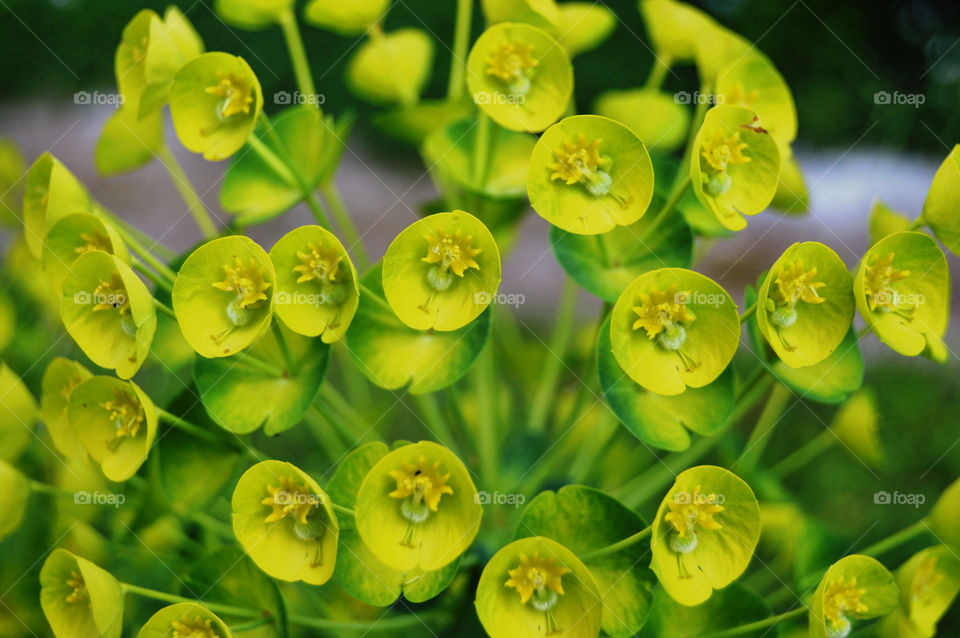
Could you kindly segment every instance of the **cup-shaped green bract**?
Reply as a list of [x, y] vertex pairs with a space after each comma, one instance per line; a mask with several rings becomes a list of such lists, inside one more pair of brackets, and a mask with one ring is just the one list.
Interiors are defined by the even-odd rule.
[[188, 257], [179, 271], [173, 287], [172, 303], [183, 336], [195, 351], [207, 358], [229, 356], [251, 345], [269, 328], [272, 319], [274, 296], [277, 283], [273, 265], [267, 253], [257, 244], [246, 236], [235, 235], [216, 239], [201, 245]]
[[960, 255], [960, 145], [955, 145], [936, 173], [924, 203], [921, 219], [947, 248], [956, 255]]
[[579, 115], [565, 118], [545, 131], [538, 141], [530, 158], [527, 182], [527, 192], [533, 207], [539, 215], [554, 225], [570, 232], [580, 234], [597, 234], [606, 232], [618, 226], [633, 224], [647, 211], [654, 192], [653, 166], [645, 146], [633, 131], [612, 119], [595, 115]]
[[78, 438], [92, 459], [99, 463], [104, 474], [110, 481], [123, 482], [132, 477], [146, 460], [157, 433], [158, 423], [157, 410], [150, 398], [135, 383], [104, 376], [95, 376], [83, 381], [71, 391], [67, 412], [68, 418], [74, 429]]
[[692, 5], [674, 0], [641, 0], [639, 5], [649, 37], [657, 54], [666, 62], [684, 62], [693, 60], [697, 51], [698, 38], [708, 31], [717, 28], [711, 17]]
[[535, 132], [542, 131], [559, 119], [567, 108], [573, 90], [573, 71], [569, 58], [563, 47], [546, 32], [528, 24], [505, 22], [490, 27], [478, 38], [470, 52], [467, 63], [467, 84], [475, 103], [498, 124], [511, 130]]
[[719, 376], [731, 361], [739, 343], [739, 318], [735, 303], [725, 290], [707, 277], [690, 270], [678, 268], [662, 268], [642, 274], [625, 289], [616, 303], [611, 316], [611, 347], [616, 359], [627, 375], [642, 386], [658, 394], [673, 395], [683, 392], [687, 386], [700, 387], [707, 385]]
[[233, 638], [234, 635], [223, 621], [201, 604], [188, 602], [174, 604], [163, 608], [150, 617], [137, 634], [137, 638], [210, 638]]
[[926, 519], [927, 523], [936, 536], [949, 546], [960, 547], [960, 517], [956, 516], [960, 508], [960, 479], [953, 482], [940, 496]]
[[305, 20], [312, 25], [326, 29], [345, 36], [355, 36], [360, 35], [380, 20], [390, 6], [389, 0], [357, 0], [347, 3], [336, 0], [309, 0], [304, 9], [303, 15]]
[[960, 559], [952, 548], [946, 545], [937, 545], [921, 550], [905, 562], [896, 572], [896, 578], [900, 593], [899, 607], [880, 621], [877, 633], [881, 638], [932, 638], [937, 632], [937, 623], [950, 607], [960, 591]]
[[216, 0], [214, 7], [217, 13], [229, 24], [246, 30], [257, 30], [266, 28], [281, 21], [284, 15], [292, 11], [296, 0]]
[[746, 56], [755, 51], [755, 45], [738, 34], [715, 22], [711, 22], [695, 33], [695, 59], [702, 86], [712, 85], [721, 72], [732, 62]]
[[828, 357], [842, 342], [849, 329], [854, 316], [853, 278], [840, 258], [830, 247], [818, 242], [803, 242], [791, 245], [771, 268], [759, 290], [756, 315], [760, 330], [779, 358], [792, 367], [798, 368], [813, 365]]
[[893, 209], [881, 200], [875, 200], [871, 206], [868, 231], [871, 246], [887, 236], [895, 233], [909, 230], [911, 223], [907, 216]]
[[545, 638], [552, 635], [561, 635], [568, 638], [595, 638], [601, 631], [603, 606], [597, 584], [586, 565], [571, 551], [559, 543], [546, 537], [535, 536], [514, 541], [498, 551], [485, 566], [478, 583], [475, 604], [480, 621], [490, 638]]
[[57, 449], [68, 458], [82, 460], [88, 456], [69, 419], [68, 410], [70, 397], [74, 389], [85, 380], [89, 379], [92, 375], [82, 364], [63, 357], [57, 357], [48, 364], [43, 377], [40, 406], [44, 422]]
[[321, 226], [301, 226], [285, 235], [272, 247], [269, 254], [276, 274], [277, 287], [274, 293], [274, 309], [278, 317], [293, 331], [309, 337], [321, 336], [324, 343], [333, 343], [342, 337], [350, 325], [359, 303], [359, 289], [357, 272], [345, 249], [337, 237]]
[[271, 577], [286, 581], [303, 581], [310, 584], [319, 585], [328, 581], [333, 573], [337, 557], [339, 526], [331, 500], [313, 478], [292, 464], [274, 459], [255, 464], [241, 476], [233, 494], [231, 506], [234, 533], [247, 553], [257, 566]]
[[426, 31], [414, 28], [404, 28], [387, 34], [376, 32], [359, 46], [348, 64], [346, 78], [351, 91], [366, 101], [377, 104], [401, 103], [411, 104], [416, 102], [429, 77], [434, 55], [434, 41]]
[[188, 20], [176, 6], [170, 5], [162, 18], [152, 10], [146, 9], [136, 14], [125, 27], [115, 55], [114, 65], [118, 88], [124, 99], [124, 109], [129, 111], [133, 121], [140, 120], [157, 111], [166, 103], [169, 88], [174, 76], [182, 65], [204, 52], [202, 40]]
[[492, 25], [504, 22], [517, 22], [532, 25], [550, 32], [554, 32], [560, 24], [560, 12], [559, 7], [555, 0], [482, 0], [481, 4], [486, 25]]
[[41, 259], [43, 254], [43, 243], [50, 228], [63, 217], [80, 212], [93, 212], [93, 203], [87, 190], [67, 168], [48, 152], [39, 156], [32, 165], [27, 175], [23, 204], [24, 235], [27, 246], [34, 258]]
[[887, 236], [870, 248], [861, 260], [854, 279], [854, 292], [857, 309], [868, 325], [883, 342], [900, 354], [914, 356], [939, 345], [947, 326], [949, 310], [949, 272], [946, 258], [934, 239], [922, 232], [904, 231]]
[[132, 107], [125, 104], [112, 114], [105, 124], [95, 150], [94, 161], [98, 172], [105, 176], [113, 176], [138, 169], [150, 163], [161, 151], [164, 145], [164, 120], [162, 110], [153, 111], [140, 119]]
[[129, 263], [129, 256], [126, 246], [113, 226], [97, 216], [89, 213], [75, 213], [62, 218], [50, 228], [44, 243], [43, 260], [44, 270], [59, 295], [64, 280], [73, 264], [80, 255], [92, 250], [99, 250], [115, 256], [125, 263]]
[[715, 92], [718, 103], [743, 107], [754, 111], [759, 119], [757, 123], [770, 133], [781, 145], [789, 146], [795, 139], [797, 130], [797, 120], [796, 109], [792, 95], [784, 79], [766, 56], [754, 49], [747, 54], [737, 58], [725, 67], [716, 78]]
[[184, 65], [176, 74], [169, 90], [171, 116], [178, 136], [185, 147], [194, 152], [203, 154], [205, 159], [215, 161], [229, 157], [241, 148], [252, 132], [263, 105], [262, 89], [256, 76], [247, 63], [240, 57], [220, 52], [213, 52], [200, 55]]
[[743, 107], [723, 104], [712, 108], [708, 111], [694, 141], [690, 162], [690, 175], [693, 189], [699, 199], [725, 227], [731, 230], [742, 230], [746, 225], [745, 215], [754, 215], [764, 210], [771, 202], [778, 188], [781, 156], [777, 142], [757, 121], [754, 112]]
[[155, 300], [145, 285], [131, 269], [117, 257], [100, 250], [92, 250], [83, 254], [73, 263], [63, 283], [60, 310], [61, 318], [68, 333], [94, 363], [108, 369], [114, 369], [120, 378], [129, 379], [138, 371], [149, 353], [157, 323]]
[[809, 627], [811, 638], [845, 638], [851, 633], [853, 621], [880, 617], [892, 611], [898, 603], [898, 587], [893, 575], [877, 560], [866, 555], [848, 555], [830, 566], [814, 593], [810, 604]]
[[877, 430], [879, 418], [878, 406], [873, 391], [867, 387], [850, 396], [835, 414], [830, 426], [832, 431], [853, 454], [866, 463], [875, 468], [882, 466], [884, 462], [884, 454]]
[[29, 480], [12, 465], [0, 459], [0, 539], [4, 539], [18, 529], [23, 519], [31, 489]]
[[758, 502], [751, 488], [741, 479], [726, 469], [713, 466], [698, 466], [680, 473], [658, 509], [653, 525], [651, 542], [652, 554], [651, 566], [667, 593], [679, 603], [689, 606], [697, 605], [709, 599], [714, 590], [724, 588], [741, 575], [751, 560], [760, 535], [760, 514]]
[[474, 484], [464, 463], [446, 447], [428, 441], [401, 446], [381, 458], [366, 475], [358, 490], [355, 510], [357, 529], [365, 545], [378, 560], [395, 569], [435, 571], [451, 563], [470, 546], [479, 529], [482, 511]]
[[41, 606], [56, 638], [121, 638], [123, 607], [123, 593], [120, 583], [109, 573], [91, 562], [59, 547], [53, 550], [46, 559], [40, 572], [40, 600]]
[[676, 96], [653, 89], [609, 90], [599, 96], [595, 105], [596, 113], [618, 121], [630, 128], [644, 142], [651, 153], [669, 153], [677, 149], [684, 143], [690, 120], [689, 112]]
[[500, 252], [491, 233], [479, 219], [463, 211], [434, 214], [413, 223], [400, 233], [389, 246], [383, 259], [382, 279], [385, 298], [399, 319], [409, 327], [420, 330], [452, 331], [471, 323], [493, 300], [501, 279]]
[[30, 443], [35, 423], [39, 415], [39, 410], [34, 398], [20, 377], [5, 363], [0, 360], [0, 459], [12, 461], [17, 459]]
[[556, 32], [558, 40], [572, 57], [596, 48], [608, 39], [617, 26], [617, 17], [610, 9], [601, 4], [589, 2], [565, 2], [558, 6], [559, 16]]
[[778, 187], [770, 206], [780, 212], [792, 215], [802, 215], [809, 212], [810, 202], [809, 190], [801, 167], [790, 147], [778, 142], [781, 156], [781, 160]]

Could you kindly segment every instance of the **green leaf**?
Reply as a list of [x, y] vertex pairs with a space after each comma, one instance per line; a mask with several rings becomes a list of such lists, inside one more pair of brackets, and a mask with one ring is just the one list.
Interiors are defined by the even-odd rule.
[[690, 124], [690, 111], [674, 95], [652, 89], [627, 89], [607, 91], [598, 97], [595, 104], [596, 113], [618, 121], [633, 130], [646, 145], [650, 152], [665, 154], [679, 149], [684, 143]]
[[242, 454], [234, 449], [208, 442], [195, 436], [172, 428], [160, 437], [157, 443], [161, 482], [168, 501], [179, 511], [184, 512], [201, 509], [216, 496], [232, 477]]
[[[314, 402], [320, 390], [329, 361], [329, 347], [318, 338], [307, 338], [280, 327], [294, 360], [295, 370], [283, 375], [273, 374], [254, 363], [244, 362], [242, 354], [228, 358], [207, 359], [199, 356], [193, 364], [193, 376], [206, 411], [215, 422], [225, 429], [239, 434], [252, 432], [263, 425], [266, 435], [278, 434], [296, 425]], [[284, 370], [285, 360], [274, 333], [265, 336], [250, 349], [251, 355], [276, 367], [277, 371]]]
[[488, 308], [476, 320], [457, 330], [447, 332], [415, 330], [402, 323], [388, 306], [383, 298], [380, 266], [372, 268], [363, 278], [360, 303], [346, 339], [348, 350], [364, 374], [377, 386], [392, 390], [410, 384], [409, 391], [413, 394], [429, 393], [451, 385], [467, 372], [487, 342], [491, 331], [491, 313]]
[[[662, 267], [690, 267], [693, 255], [693, 234], [682, 215], [670, 214], [652, 235], [648, 233], [654, 215], [646, 215], [630, 226], [618, 226], [605, 233], [591, 236], [571, 233], [551, 225], [549, 240], [557, 260], [571, 278], [591, 293], [610, 303], [615, 302], [626, 287], [641, 274]], [[663, 201], [655, 196], [652, 208], [658, 210]]]
[[157, 155], [164, 145], [163, 134], [163, 113], [159, 110], [148, 114], [141, 119], [133, 108], [128, 106], [122, 106], [111, 115], [106, 123], [97, 144], [94, 157], [96, 166], [101, 175], [112, 176], [138, 169], [150, 163]]
[[840, 344], [827, 358], [811, 366], [796, 368], [787, 365], [779, 359], [771, 365], [771, 371], [778, 379], [801, 397], [822, 403], [834, 404], [843, 402], [847, 397], [861, 387], [864, 374], [864, 364], [855, 330], [851, 327]]
[[561, 543], [581, 558], [596, 581], [604, 606], [602, 628], [606, 634], [615, 638], [626, 638], [637, 633], [646, 621], [656, 583], [656, 577], [646, 564], [650, 546], [645, 542], [638, 542], [617, 552], [591, 558], [587, 554], [618, 542], [644, 529], [647, 525], [637, 514], [600, 490], [580, 485], [568, 485], [556, 492], [544, 491], [537, 495], [526, 507], [516, 529], [515, 539], [533, 535], [551, 538]]
[[723, 426], [733, 407], [734, 399], [734, 374], [731, 365], [713, 382], [701, 388], [687, 388], [682, 394], [671, 396], [660, 395], [645, 389], [630, 378], [618, 364], [610, 347], [609, 317], [600, 329], [597, 347], [597, 363], [601, 389], [605, 400], [623, 424], [637, 437], [649, 445], [674, 451], [684, 450], [691, 444], [688, 429], [705, 436], [713, 434]]
[[34, 435], [33, 429], [39, 415], [39, 408], [34, 398], [20, 377], [5, 363], [0, 361], [0, 419], [0, 459], [11, 461], [16, 460], [30, 443]]
[[[759, 596], [738, 583], [734, 583], [724, 589], [716, 591], [710, 599], [699, 605], [691, 607], [676, 602], [663, 590], [657, 590], [654, 596], [648, 620], [637, 638], [685, 638], [727, 629], [765, 619], [770, 613], [770, 608]], [[737, 635], [743, 638], [764, 638], [771, 635], [769, 627]]]

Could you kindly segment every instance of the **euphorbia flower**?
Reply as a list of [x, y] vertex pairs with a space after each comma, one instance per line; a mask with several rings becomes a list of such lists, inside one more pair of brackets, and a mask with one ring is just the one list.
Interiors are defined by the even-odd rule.
[[231, 504], [234, 533], [247, 553], [260, 569], [275, 578], [287, 581], [302, 581], [317, 585], [327, 582], [333, 574], [337, 556], [339, 526], [331, 499], [310, 476], [290, 463], [270, 459], [254, 465], [241, 476], [234, 491]]
[[960, 189], [960, 145], [955, 145], [938, 169], [925, 199], [922, 213], [917, 223], [927, 225], [938, 239], [952, 252], [956, 255], [960, 254], [960, 218], [958, 196]]
[[104, 474], [110, 480], [120, 482], [127, 480], [134, 475], [146, 459], [156, 435], [158, 424], [157, 410], [150, 398], [135, 383], [104, 376], [96, 376], [83, 381], [70, 392], [68, 416], [78, 438], [94, 461], [99, 463]]
[[486, 565], [478, 583], [475, 603], [478, 615], [485, 630], [493, 638], [565, 636], [571, 638], [593, 638], [600, 633], [603, 609], [597, 584], [586, 565], [563, 545], [546, 537], [531, 537], [517, 540], [499, 550]]
[[385, 297], [390, 306], [404, 324], [419, 330], [435, 329], [442, 331], [456, 330], [473, 320], [491, 303], [499, 285], [501, 276], [499, 251], [491, 233], [479, 219], [461, 210], [450, 213], [438, 213], [415, 222], [399, 234], [389, 247], [384, 257], [382, 278]]
[[23, 520], [31, 490], [30, 482], [16, 467], [0, 459], [0, 540], [4, 539], [18, 529]]
[[233, 638], [234, 635], [223, 621], [201, 604], [186, 602], [175, 604], [162, 608], [150, 617], [137, 634], [137, 638]]
[[24, 236], [27, 246], [34, 258], [41, 259], [43, 255], [43, 244], [49, 230], [62, 218], [76, 213], [93, 212], [95, 205], [84, 185], [54, 156], [48, 152], [39, 156], [31, 166], [27, 176], [24, 192], [23, 205]]
[[41, 409], [44, 422], [56, 447], [61, 453], [70, 458], [82, 460], [87, 458], [86, 451], [69, 419], [68, 408], [72, 392], [82, 382], [93, 376], [81, 363], [58, 356], [48, 364], [42, 380]]
[[278, 23], [293, 10], [296, 0], [216, 0], [214, 6], [217, 13], [228, 24], [244, 29], [251, 30], [263, 29]]
[[365, 545], [381, 562], [395, 569], [434, 571], [452, 562], [469, 547], [479, 528], [482, 511], [476, 496], [476, 489], [465, 466], [453, 453], [438, 444], [426, 441], [400, 447], [381, 458], [365, 477], [359, 489], [356, 506], [356, 520], [359, 533]]
[[123, 607], [123, 593], [120, 583], [109, 573], [86, 559], [74, 555], [66, 549], [53, 549], [40, 570], [40, 604], [56, 638], [121, 638]]
[[850, 555], [833, 564], [826, 572], [813, 595], [810, 607], [809, 624], [811, 638], [846, 638], [852, 631], [853, 621], [874, 618], [885, 615], [895, 608], [898, 598], [898, 588], [892, 574], [875, 559], [860, 555]]
[[926, 548], [915, 554], [897, 570], [896, 576], [900, 594], [899, 604], [896, 610], [879, 621], [877, 635], [883, 638], [929, 638], [937, 634], [937, 623], [948, 610], [960, 592], [960, 560], [952, 548], [942, 544]]
[[99, 250], [115, 256], [125, 264], [129, 264], [129, 255], [126, 247], [113, 225], [95, 215], [87, 213], [75, 213], [62, 218], [51, 227], [44, 242], [43, 259], [44, 269], [57, 293], [61, 293], [62, 284], [72, 265], [80, 255], [93, 250]]
[[39, 413], [35, 399], [21, 378], [4, 362], [0, 360], [0, 442], [0, 459], [15, 461], [27, 447], [34, 435], [33, 429]]

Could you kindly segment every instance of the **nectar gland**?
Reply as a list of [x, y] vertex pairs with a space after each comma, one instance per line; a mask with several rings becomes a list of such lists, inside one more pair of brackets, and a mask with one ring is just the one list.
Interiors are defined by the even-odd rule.
[[916, 305], [905, 307], [899, 307], [899, 295], [891, 285], [910, 276], [910, 270], [899, 270], [893, 267], [893, 260], [896, 255], [892, 252], [876, 260], [872, 266], [868, 266], [865, 270], [864, 285], [868, 304], [871, 311], [884, 313], [891, 312], [899, 315], [911, 322]]
[[718, 503], [718, 497], [715, 493], [705, 494], [701, 493], [701, 486], [697, 485], [692, 492], [682, 490], [675, 493], [668, 503], [669, 510], [663, 520], [672, 526], [670, 533], [670, 548], [677, 554], [678, 570], [681, 578], [691, 578], [690, 574], [683, 564], [682, 555], [692, 553], [698, 545], [698, 528], [709, 530], [720, 530], [723, 526], [714, 519], [715, 515], [723, 511], [724, 507]]
[[415, 525], [423, 522], [433, 513], [437, 512], [443, 494], [453, 494], [453, 488], [447, 484], [451, 473], [439, 474], [439, 460], [430, 465], [422, 454], [415, 465], [402, 462], [402, 469], [389, 471], [390, 476], [396, 480], [397, 488], [387, 496], [401, 500], [400, 509], [402, 515], [409, 523], [407, 530], [400, 544], [409, 547], [414, 547], [413, 538]]
[[656, 289], [640, 294], [640, 305], [632, 308], [638, 317], [631, 327], [635, 331], [642, 328], [650, 339], [656, 341], [660, 347], [677, 353], [689, 373], [700, 364], [681, 350], [687, 335], [684, 324], [693, 322], [696, 318], [694, 314], [686, 305], [691, 296], [689, 291], [678, 292], [676, 285], [671, 285], [667, 292]]
[[109, 413], [108, 419], [112, 422], [115, 427], [114, 438], [108, 441], [107, 446], [114, 451], [124, 440], [136, 438], [145, 421], [145, 413], [141, 402], [129, 392], [121, 389], [113, 389], [113, 400], [105, 401], [99, 406]]
[[119, 314], [121, 327], [125, 334], [132, 336], [136, 334], [136, 325], [130, 311], [130, 303], [125, 286], [119, 273], [113, 271], [109, 282], [99, 278], [99, 283], [93, 294], [95, 304], [92, 311], [97, 312], [115, 310]]
[[701, 147], [702, 156], [708, 167], [708, 174], [703, 175], [704, 187], [708, 194], [715, 197], [725, 194], [730, 188], [732, 181], [728, 171], [728, 166], [747, 163], [752, 160], [743, 154], [743, 150], [747, 148], [747, 144], [740, 141], [739, 132], [735, 132], [728, 137], [723, 130], [717, 129], [713, 135], [705, 139]]
[[613, 164], [611, 157], [599, 155], [599, 146], [602, 141], [599, 137], [588, 142], [584, 134], [579, 132], [576, 142], [564, 141], [563, 148], [552, 151], [557, 160], [547, 167], [552, 171], [550, 181], [561, 180], [568, 186], [583, 185], [587, 191], [598, 198], [609, 194], [623, 208], [627, 208], [632, 200], [623, 198], [612, 191], [612, 179], [609, 172]]
[[781, 269], [774, 282], [777, 287], [772, 296], [773, 307], [768, 316], [775, 327], [782, 343], [787, 351], [793, 351], [797, 348], [786, 341], [782, 329], [792, 327], [797, 321], [797, 304], [801, 301], [813, 305], [817, 305], [825, 302], [826, 298], [820, 296], [818, 290], [826, 286], [826, 283], [814, 280], [817, 272], [816, 267], [804, 271], [803, 260], [797, 260], [788, 266]]
[[198, 615], [195, 620], [183, 619], [172, 623], [171, 627], [172, 631], [172, 638], [219, 638], [218, 633], [214, 630], [211, 620], [202, 618]]
[[823, 596], [823, 613], [826, 626], [826, 633], [828, 638], [846, 638], [851, 630], [851, 621], [846, 617], [849, 612], [860, 614], [868, 611], [868, 607], [861, 602], [861, 597], [866, 593], [865, 589], [856, 587], [856, 578], [852, 578], [848, 584], [842, 577], [827, 584]]
[[544, 612], [546, 616], [547, 635], [559, 632], [552, 610], [558, 601], [558, 597], [564, 595], [562, 584], [562, 576], [572, 571], [561, 565], [556, 565], [556, 557], [542, 558], [536, 552], [530, 557], [520, 554], [520, 563], [517, 567], [508, 571], [509, 577], [504, 586], [516, 589], [520, 596], [521, 604], [531, 604], [536, 610]]
[[255, 260], [251, 258], [249, 266], [244, 265], [240, 257], [235, 257], [233, 266], [223, 265], [226, 277], [223, 281], [212, 283], [213, 287], [225, 292], [232, 292], [236, 294], [226, 307], [226, 314], [232, 325], [227, 328], [218, 335], [211, 335], [211, 339], [219, 345], [236, 327], [240, 327], [248, 323], [253, 312], [260, 307], [261, 303], [268, 299], [266, 291], [272, 285], [263, 278], [264, 267], [258, 267]]
[[85, 601], [90, 604], [89, 592], [87, 590], [85, 581], [82, 575], [71, 569], [71, 576], [65, 581], [66, 585], [73, 590], [68, 594], [65, 599], [67, 603], [79, 603]]
[[519, 39], [512, 43], [507, 42], [494, 49], [492, 53], [488, 55], [486, 73], [495, 77], [507, 86], [509, 94], [517, 96], [524, 96], [528, 93], [531, 84], [530, 79], [538, 62], [533, 56], [533, 45], [528, 45]]
[[[293, 268], [294, 272], [298, 274], [297, 283], [313, 282], [320, 289], [319, 296], [320, 303], [328, 305], [340, 305], [346, 297], [347, 293], [342, 281], [338, 277], [343, 257], [334, 246], [327, 250], [320, 244], [307, 243], [307, 252], [297, 251], [297, 257], [302, 263]], [[340, 323], [336, 320], [328, 327], [337, 327]]]
[[438, 229], [435, 235], [426, 235], [425, 238], [428, 243], [427, 255], [421, 261], [431, 265], [427, 272], [427, 280], [432, 290], [425, 301], [418, 308], [429, 314], [428, 305], [435, 292], [447, 291], [454, 282], [456, 277], [463, 278], [467, 270], [472, 269], [480, 270], [480, 266], [474, 258], [481, 253], [483, 249], [471, 247], [472, 235], [463, 236], [462, 231], [457, 229], [454, 233], [450, 234]]
[[231, 72], [217, 71], [220, 81], [216, 84], [205, 89], [207, 94], [222, 98], [217, 108], [217, 113], [221, 121], [238, 114], [249, 115], [254, 100], [253, 84], [249, 79]]
[[280, 477], [278, 486], [267, 486], [268, 495], [261, 500], [261, 504], [269, 506], [273, 509], [264, 519], [264, 523], [274, 523], [290, 517], [293, 521], [293, 530], [298, 539], [307, 542], [316, 542], [316, 555], [311, 566], [316, 567], [323, 564], [321, 539], [326, 528], [326, 522], [323, 516], [323, 497], [313, 493], [307, 484], [299, 485], [293, 477]]

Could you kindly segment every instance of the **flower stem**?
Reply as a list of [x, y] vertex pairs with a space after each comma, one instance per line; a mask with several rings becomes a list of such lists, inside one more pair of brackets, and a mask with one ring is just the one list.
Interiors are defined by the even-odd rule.
[[427, 428], [439, 443], [450, 449], [458, 456], [463, 456], [459, 444], [437, 402], [436, 397], [432, 394], [418, 394], [413, 397], [426, 424]]
[[362, 240], [354, 223], [333, 180], [321, 185], [321, 191], [331, 211], [338, 226], [343, 233], [349, 245], [348, 250], [355, 255], [357, 263], [361, 270], [366, 270], [371, 264], [370, 258], [363, 244]]
[[780, 422], [788, 403], [793, 396], [793, 392], [787, 387], [781, 383], [776, 383], [748, 439], [745, 450], [739, 460], [744, 472], [748, 473], [755, 469], [774, 429]]
[[618, 552], [650, 537], [652, 533], [652, 526], [648, 526], [632, 535], [615, 543], [593, 550], [584, 553], [579, 556], [581, 560], [586, 561]]
[[340, 421], [327, 406], [322, 406], [315, 403], [312, 407], [314, 412], [309, 412], [306, 416], [305, 421], [307, 425], [314, 434], [324, 453], [330, 461], [335, 461], [347, 452], [347, 448], [342, 439], [351, 438], [347, 435], [339, 436], [338, 429], [335, 424]]
[[335, 503], [331, 503], [331, 504], [335, 511], [348, 515], [348, 516], [355, 517], [355, 511], [352, 509]]
[[543, 432], [551, 406], [556, 402], [556, 385], [565, 364], [563, 360], [568, 347], [575, 319], [579, 289], [570, 277], [566, 277], [563, 284], [554, 331], [547, 349], [546, 360], [541, 368], [540, 381], [533, 398], [528, 425], [529, 429], [534, 432]]
[[876, 557], [885, 553], [897, 547], [930, 529], [923, 518], [907, 527], [873, 544], [858, 553], [869, 556]]
[[172, 293], [172, 285], [165, 279], [146, 266], [146, 262], [136, 257], [131, 266], [155, 285], [158, 289], [162, 289], [168, 293]]
[[172, 180], [198, 227], [206, 239], [211, 239], [217, 237], [218, 231], [208, 210], [192, 185], [186, 173], [174, 155], [167, 146], [162, 145], [157, 152], [158, 157], [170, 175]]
[[231, 633], [239, 633], [260, 627], [264, 625], [272, 623], [272, 617], [265, 617], [250, 622], [238, 625], [234, 625], [230, 627]]
[[280, 350], [290, 377], [296, 377], [298, 372], [299, 368], [293, 357], [278, 320], [275, 319], [271, 325], [272, 331], [279, 350]]
[[472, 25], [473, 0], [457, 0], [457, 8], [453, 47], [447, 97], [448, 102], [455, 102], [462, 98], [464, 92], [465, 84], [467, 50], [469, 45], [471, 23]]
[[[298, 88], [303, 97], [308, 98], [316, 95], [316, 91], [304, 46], [294, 11], [290, 8], [282, 12], [279, 19], [279, 23], [282, 29], [296, 77]], [[312, 100], [313, 105], [317, 105], [318, 100]]]
[[123, 592], [135, 594], [144, 597], [170, 603], [195, 603], [204, 606], [214, 613], [242, 617], [261, 617], [264, 611], [198, 600], [172, 594], [126, 583], [121, 583]]
[[628, 261], [640, 251], [646, 248], [649, 239], [654, 236], [659, 229], [668, 218], [688, 189], [691, 185], [691, 179], [689, 174], [685, 174], [680, 183], [675, 186], [670, 197], [656, 214], [649, 225], [644, 229], [642, 234], [637, 240], [633, 242], [633, 246], [627, 251], [624, 260]]
[[371, 438], [371, 426], [367, 424], [365, 418], [340, 394], [338, 390], [326, 381], [320, 388], [320, 399], [322, 404], [329, 407], [340, 419], [341, 423], [348, 426], [346, 433], [349, 442], [354, 443], [362, 440]]
[[648, 90], [655, 90], [661, 87], [672, 64], [672, 59], [668, 56], [657, 57], [655, 54], [654, 61], [644, 86]]
[[476, 133], [474, 138], [473, 161], [473, 185], [480, 191], [484, 191], [487, 181], [491, 148], [491, 138], [493, 125], [490, 118], [481, 109], [478, 113]]
[[479, 420], [476, 424], [481, 475], [486, 486], [493, 486], [499, 475], [499, 434], [498, 411], [496, 403], [496, 386], [497, 372], [495, 366], [493, 344], [489, 342], [477, 358], [474, 378], [479, 410]]
[[704, 634], [700, 634], [700, 638], [723, 638], [751, 633], [773, 626], [779, 623], [805, 614], [808, 611], [806, 607], [801, 606], [787, 612], [777, 615], [769, 617], [765, 619], [724, 630]]
[[155, 299], [155, 305], [158, 310], [171, 318], [176, 321], [176, 315], [172, 309], [161, 302]]
[[168, 424], [186, 433], [214, 444], [229, 446], [241, 451], [245, 451], [243, 444], [238, 441], [232, 441], [194, 424], [157, 406], [156, 410], [159, 420]]
[[838, 441], [836, 434], [827, 429], [792, 452], [769, 469], [769, 474], [778, 478], [782, 478], [806, 466], [806, 464], [814, 459], [831, 447]]
[[30, 487], [32, 491], [43, 494], [60, 497], [74, 497], [76, 492], [57, 486], [33, 480], [30, 480]]
[[747, 308], [740, 316], [740, 323], [742, 324], [746, 322], [750, 317], [754, 315], [757, 308], [757, 302], [755, 302]]
[[172, 286], [176, 278], [176, 273], [172, 270], [164, 263], [150, 252], [133, 234], [118, 226], [114, 226], [118, 233], [124, 241], [137, 256], [167, 282], [167, 286]]

